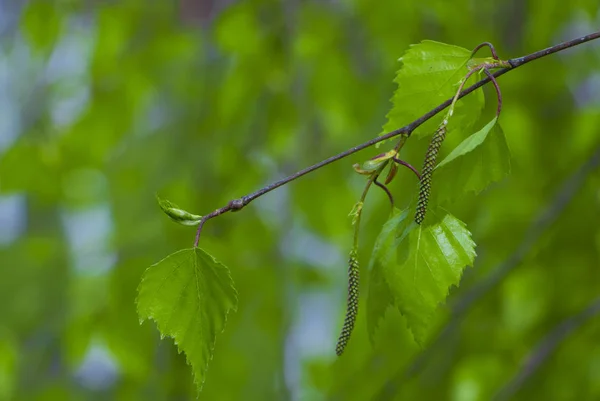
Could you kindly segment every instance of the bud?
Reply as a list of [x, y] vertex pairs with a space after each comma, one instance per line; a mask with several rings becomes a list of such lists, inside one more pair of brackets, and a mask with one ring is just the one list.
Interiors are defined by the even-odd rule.
[[192, 214], [178, 207], [178, 206], [167, 200], [163, 200], [157, 196], [157, 200], [160, 207], [165, 214], [172, 220], [180, 224], [188, 226], [193, 226], [199, 224], [203, 216]]

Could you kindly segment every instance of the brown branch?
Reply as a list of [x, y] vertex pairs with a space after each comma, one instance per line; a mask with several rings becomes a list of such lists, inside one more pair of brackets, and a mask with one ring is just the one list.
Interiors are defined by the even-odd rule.
[[[400, 135], [408, 138], [414, 130], [446, 108], [454, 101], [450, 98], [411, 123], [405, 126], [370, 140], [324, 160], [287, 177], [266, 186], [250, 194], [231, 201], [225, 206], [205, 216], [199, 224], [194, 245], [197, 246], [201, 231], [205, 222], [210, 219], [227, 212], [240, 210], [257, 198], [273, 190], [322, 167], [381, 142]], [[492, 74], [495, 79], [527, 63], [595, 39], [600, 38], [600, 31], [598, 31], [575, 39], [558, 44], [522, 57], [514, 58], [506, 61], [512, 68], [502, 68]], [[491, 77], [487, 76], [459, 93], [458, 99], [467, 95], [491, 81]]]

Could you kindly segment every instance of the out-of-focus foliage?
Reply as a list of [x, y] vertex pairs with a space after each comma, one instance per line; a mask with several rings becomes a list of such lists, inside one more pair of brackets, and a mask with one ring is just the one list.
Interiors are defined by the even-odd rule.
[[[32, 0], [25, 2], [3, 1], [0, 25], [0, 398], [8, 400], [192, 400], [197, 394], [189, 366], [170, 339], [161, 341], [154, 323], [139, 324], [134, 298], [144, 270], [169, 254], [193, 244], [194, 229], [172, 223], [156, 206], [155, 193], [203, 215], [276, 179], [378, 135], [387, 119], [399, 59], [411, 45], [429, 39], [470, 49], [484, 40], [494, 43], [501, 58], [516, 57], [595, 30], [600, 22], [597, 0], [508, 2], [351, 0], [343, 1], [142, 1]], [[600, 275], [600, 175], [597, 165], [565, 188], [574, 193], [564, 208], [547, 208], [561, 199], [562, 184], [600, 148], [599, 44], [592, 42], [522, 67], [499, 79], [505, 101], [500, 121], [511, 153], [511, 175], [477, 195], [468, 195], [451, 204], [452, 214], [467, 224], [478, 247], [474, 267], [466, 269], [460, 288], [451, 290], [446, 306], [438, 308], [423, 348], [418, 347], [399, 312], [389, 307], [369, 340], [365, 296], [361, 300], [356, 328], [342, 358], [335, 358], [335, 341], [343, 319], [346, 284], [346, 256], [352, 245], [351, 210], [365, 181], [351, 167], [383, 150], [371, 149], [331, 165], [256, 200], [240, 213], [224, 215], [205, 224], [200, 246], [229, 267], [238, 292], [239, 311], [229, 314], [226, 331], [218, 338], [200, 400], [391, 400], [418, 399], [489, 400], [520, 374], [533, 349], [563, 321], [579, 314], [598, 298]], [[600, 398], [600, 318], [594, 314], [580, 320], [514, 392], [514, 400], [594, 400]], [[364, 267], [390, 208], [386, 195], [373, 190], [365, 202], [358, 256]], [[404, 168], [390, 186], [398, 206], [415, 199], [418, 183]], [[412, 137], [402, 151], [402, 159], [420, 167], [428, 141]], [[469, 131], [449, 131], [439, 161], [483, 124]], [[496, 108], [494, 90], [487, 87], [483, 122], [492, 120]], [[552, 224], [532, 233], [530, 226], [541, 215]], [[441, 330], [439, 344], [428, 351]], [[459, 319], [450, 311], [463, 308]]]

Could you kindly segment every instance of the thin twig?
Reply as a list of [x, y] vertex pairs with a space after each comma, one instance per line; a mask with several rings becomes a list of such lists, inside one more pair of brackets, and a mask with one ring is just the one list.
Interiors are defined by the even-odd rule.
[[545, 361], [568, 336], [572, 332], [577, 329], [586, 322], [600, 313], [600, 299], [597, 299], [581, 312], [564, 320], [559, 324], [540, 341], [523, 364], [521, 368], [510, 381], [505, 384], [498, 392], [493, 399], [497, 401], [507, 400], [517, 393], [522, 386], [537, 370]]
[[385, 191], [389, 199], [392, 209], [394, 208], [394, 200], [392, 195], [388, 188], [386, 186], [375, 179], [373, 183], [380, 188]]
[[[198, 227], [196, 237], [198, 241], [204, 222], [223, 213], [240, 210], [255, 199], [298, 178], [318, 169], [378, 143], [400, 135], [407, 139], [415, 129], [448, 107], [454, 101], [454, 97], [447, 100], [414, 121], [405, 126], [378, 137], [372, 139], [322, 161], [266, 186], [250, 194], [234, 200], [227, 205], [206, 216]], [[514, 58], [506, 61], [512, 68], [502, 68], [492, 74], [495, 79], [527, 63], [595, 39], [600, 38], [600, 31], [598, 31], [575, 39], [558, 44], [522, 57]], [[455, 99], [459, 99], [471, 93], [491, 81], [489, 75], [461, 92]], [[197, 240], [194, 245], [197, 246]]]
[[471, 52], [471, 57], [473, 57], [477, 52], [479, 50], [483, 47], [486, 46], [490, 48], [490, 53], [491, 51], [492, 56], [495, 60], [499, 60], [494, 46], [489, 42], [483, 42], [473, 49], [472, 54]]
[[496, 117], [499, 118], [502, 108], [502, 96], [500, 88], [496, 80], [489, 70], [485, 67], [483, 70], [485, 74], [489, 77], [495, 88], [497, 95], [497, 108]]
[[205, 222], [224, 213], [231, 211], [235, 212], [241, 210], [245, 206], [243, 203], [243, 199], [234, 199], [229, 202], [226, 206], [215, 210], [207, 215], [203, 216], [199, 223], [194, 243], [194, 247], [197, 247], [199, 242], [201, 232]]

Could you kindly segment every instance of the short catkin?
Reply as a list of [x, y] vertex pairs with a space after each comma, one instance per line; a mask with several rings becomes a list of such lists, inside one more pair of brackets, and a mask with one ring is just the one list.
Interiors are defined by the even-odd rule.
[[440, 126], [433, 136], [427, 150], [421, 176], [418, 202], [415, 217], [415, 223], [420, 224], [424, 221], [430, 195], [432, 174], [435, 167], [438, 153], [446, 135], [446, 124]]
[[349, 340], [354, 327], [358, 311], [359, 293], [359, 267], [356, 249], [353, 249], [350, 254], [349, 258], [348, 279], [347, 309], [344, 324], [336, 346], [336, 354], [341, 357]]

